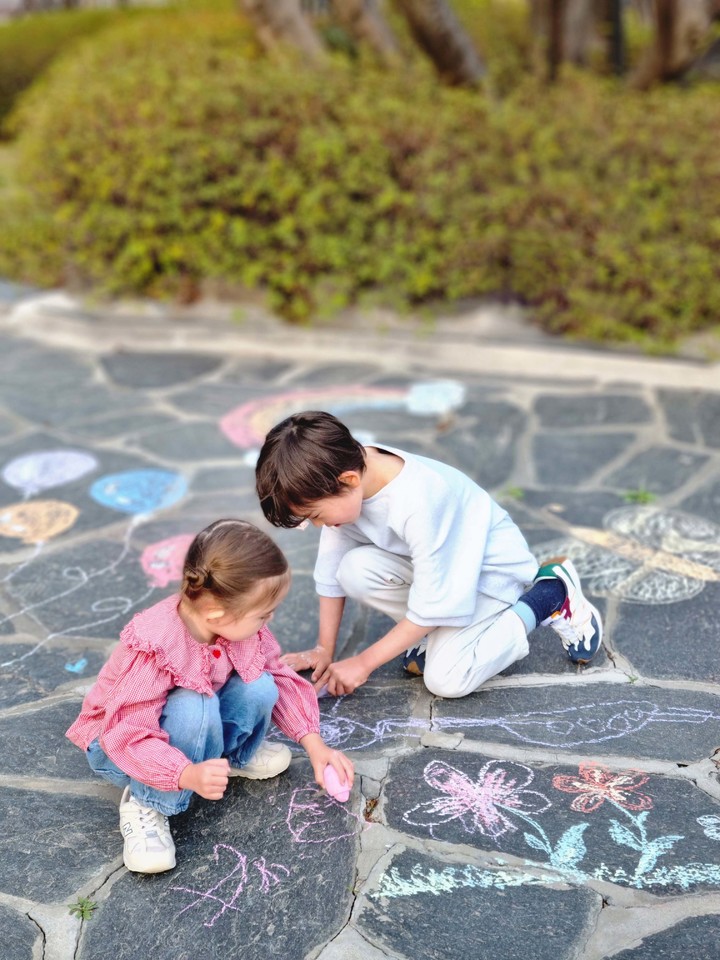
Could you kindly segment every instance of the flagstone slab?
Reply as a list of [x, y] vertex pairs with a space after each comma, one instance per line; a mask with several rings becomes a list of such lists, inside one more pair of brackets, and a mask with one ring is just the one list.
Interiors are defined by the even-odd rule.
[[138, 957], [152, 957], [156, 960], [195, 960], [199, 955], [216, 958], [245, 954], [256, 960], [282, 957], [286, 960], [305, 960], [311, 950], [336, 936], [350, 913], [358, 836], [368, 826], [360, 815], [357, 791], [346, 805], [331, 799], [314, 785], [308, 761], [293, 764], [287, 773], [271, 781], [232, 780], [224, 799], [215, 803], [195, 799], [187, 813], [171, 819], [177, 850], [177, 869], [157, 876], [127, 874], [117, 881], [84, 930], [76, 960], [107, 960], [109, 943], [114, 960], [134, 960]]
[[3, 772], [12, 775], [56, 779], [101, 782], [99, 777], [92, 772], [82, 751], [65, 737], [65, 732], [78, 716], [81, 706], [81, 697], [74, 701], [50, 705], [15, 716], [0, 719], [0, 736], [3, 742], [13, 744], [13, 749], [5, 752], [3, 763]]
[[[612, 510], [625, 505], [626, 501], [620, 496], [611, 492], [599, 490], [586, 491], [562, 489], [522, 489], [522, 505], [528, 508], [543, 510], [567, 524], [579, 527], [588, 527], [603, 528], [606, 515]], [[554, 532], [554, 537], [563, 536], [562, 532]], [[512, 515], [511, 507], [506, 507]]]
[[720, 744], [720, 695], [633, 684], [595, 684], [587, 683], [488, 689], [457, 700], [437, 700], [434, 706], [433, 729], [450, 732], [462, 732], [466, 739], [548, 748], [576, 753], [591, 750], [604, 755], [611, 754], [686, 763], [698, 761], [710, 756]]
[[682, 509], [716, 523], [720, 525], [720, 479], [703, 485], [693, 494], [684, 500], [681, 505]]
[[115, 438], [124, 438], [126, 443], [137, 445], [141, 437], [150, 432], [158, 432], [163, 428], [167, 429], [171, 428], [176, 424], [176, 420], [168, 414], [155, 410], [149, 406], [139, 408], [129, 413], [122, 412], [117, 414], [103, 417], [96, 420], [89, 420], [73, 426], [73, 433], [88, 443], [95, 441], [100, 442]]
[[659, 390], [658, 395], [668, 426], [670, 434], [674, 439], [687, 443], [703, 444], [708, 447], [720, 449], [720, 396], [709, 392], [695, 391]]
[[605, 478], [605, 483], [618, 489], [629, 491], [640, 490], [659, 495], [673, 492], [694, 476], [707, 462], [707, 456], [672, 447], [654, 446], [636, 455], [628, 462]]
[[137, 445], [141, 448], [163, 458], [179, 464], [238, 457], [238, 449], [224, 435], [215, 423], [192, 422], [178, 424], [158, 430], [146, 432], [138, 438]]
[[204, 376], [218, 369], [222, 364], [222, 359], [215, 356], [172, 352], [168, 353], [138, 353], [120, 352], [100, 357], [99, 361], [109, 378], [117, 385], [134, 389], [154, 389], [168, 387]]
[[2, 942], [2, 954], [3, 960], [32, 960], [35, 956], [35, 945], [41, 935], [39, 928], [27, 916], [20, 914], [9, 908], [0, 905], [0, 942]]
[[555, 429], [585, 427], [591, 428], [612, 425], [625, 425], [646, 423], [652, 420], [654, 413], [642, 397], [631, 394], [605, 392], [597, 394], [542, 394], [535, 401], [535, 411], [542, 426]]
[[538, 432], [533, 438], [532, 447], [537, 479], [540, 483], [558, 487], [571, 487], [584, 483], [622, 454], [635, 440], [635, 434], [623, 432], [594, 434], [586, 431], [582, 433], [558, 432]]
[[622, 951], [613, 955], [613, 960], [678, 960], [685, 957], [689, 960], [717, 960], [720, 940], [720, 915], [708, 915], [697, 917], [691, 917], [660, 933], [644, 938], [640, 946]]
[[447, 863], [413, 850], [405, 850], [395, 856], [374, 890], [366, 894], [358, 921], [361, 932], [376, 946], [385, 947], [410, 960], [476, 960], [487, 957], [496, 960], [523, 960], [531, 955], [534, 960], [575, 960], [602, 905], [601, 896], [581, 888], [553, 888], [534, 882], [533, 876]]
[[491, 759], [475, 754], [432, 750], [392, 760], [384, 789], [382, 811], [389, 827], [423, 838], [509, 854], [546, 867], [554, 866], [568, 879], [581, 884], [592, 878], [665, 895], [720, 890], [720, 804], [686, 781], [624, 769], [609, 769], [589, 759], [579, 767]]
[[611, 637], [612, 647], [623, 654], [641, 677], [720, 682], [720, 662], [716, 656], [718, 635], [718, 610], [720, 606], [720, 583], [709, 583], [695, 596], [675, 603], [645, 604], [622, 603]]
[[42, 699], [62, 684], [92, 677], [97, 674], [105, 661], [105, 653], [96, 649], [79, 650], [53, 643], [36, 651], [35, 644], [23, 643], [0, 645], [0, 702], [4, 708]]
[[0, 787], [0, 821], [3, 825], [3, 854], [0, 858], [0, 892], [41, 902], [63, 901], [109, 866], [122, 850], [117, 805], [97, 798]]

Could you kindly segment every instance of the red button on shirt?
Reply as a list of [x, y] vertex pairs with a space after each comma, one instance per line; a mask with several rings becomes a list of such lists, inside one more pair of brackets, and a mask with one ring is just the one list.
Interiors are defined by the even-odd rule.
[[219, 659], [222, 655], [220, 650], [216, 648], [212, 650], [212, 655], [217, 659]]

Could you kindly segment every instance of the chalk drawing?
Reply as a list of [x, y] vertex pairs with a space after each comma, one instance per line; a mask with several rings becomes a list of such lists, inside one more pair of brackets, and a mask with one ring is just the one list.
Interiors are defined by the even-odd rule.
[[302, 844], [321, 844], [328, 845], [356, 835], [370, 826], [344, 805], [325, 793], [320, 791], [316, 784], [309, 784], [294, 790], [290, 799], [286, 823], [294, 842]]
[[90, 496], [101, 504], [121, 512], [142, 516], [170, 506], [179, 501], [187, 493], [187, 483], [181, 475], [170, 471], [154, 469], [142, 469], [101, 477], [90, 487]]
[[71, 449], [49, 451], [38, 451], [13, 459], [3, 468], [2, 477], [5, 482], [21, 491], [26, 499], [44, 490], [71, 482], [92, 471], [98, 466], [97, 460], [91, 454]]
[[[483, 765], [475, 778], [442, 761], [433, 760], [425, 767], [423, 778], [440, 796], [413, 806], [402, 816], [405, 823], [426, 828], [435, 839], [443, 839], [443, 828], [450, 823], [459, 823], [465, 833], [485, 835], [501, 848], [502, 838], [524, 826], [523, 841], [541, 858], [539, 865], [559, 872], [566, 880], [581, 883], [591, 878], [643, 889], [676, 887], [687, 890], [702, 883], [720, 887], [720, 864], [695, 862], [658, 865], [659, 859], [671, 853], [686, 836], [677, 834], [651, 836], [647, 823], [655, 803], [648, 789], [651, 777], [642, 771], [633, 770], [613, 771], [598, 763], [580, 763], [577, 774], [553, 776], [552, 785], [557, 792], [574, 794], [570, 807], [574, 812], [593, 816], [606, 805], [622, 816], [609, 819], [608, 833], [614, 843], [638, 853], [634, 871], [606, 864], [581, 866], [589, 854], [585, 834], [591, 824], [591, 820], [571, 825], [554, 843], [538, 819], [554, 805], [550, 797], [529, 788], [535, 776], [530, 767], [511, 761], [492, 760]], [[720, 816], [713, 814], [696, 818], [706, 835], [712, 839], [720, 839]]]
[[[649, 700], [620, 699], [596, 701], [554, 710], [517, 712], [499, 716], [455, 717], [438, 717], [430, 721], [418, 718], [386, 717], [372, 724], [361, 722], [342, 715], [338, 712], [345, 697], [338, 697], [330, 710], [320, 711], [320, 722], [322, 738], [331, 746], [348, 752], [367, 749], [397, 737], [418, 737], [429, 731], [452, 732], [479, 732], [491, 738], [494, 730], [501, 730], [512, 735], [519, 742], [531, 745], [567, 748], [569, 741], [573, 746], [598, 744], [624, 738], [654, 725], [674, 726], [716, 724], [720, 719], [720, 712], [692, 707], [662, 707]], [[286, 741], [277, 730], [269, 736]], [[290, 748], [297, 746], [289, 741]]]
[[[268, 894], [286, 878], [290, 876], [290, 871], [286, 866], [276, 863], [267, 864], [265, 857], [256, 858], [249, 863], [247, 856], [227, 844], [219, 843], [213, 847], [213, 857], [216, 863], [220, 862], [221, 854], [229, 859], [229, 872], [205, 891], [183, 886], [171, 886], [171, 890], [189, 894], [197, 898], [177, 913], [178, 917], [190, 910], [203, 904], [210, 904], [215, 913], [202, 924], [210, 929], [228, 910], [237, 911], [241, 908], [238, 904], [241, 895], [256, 877], [252, 871], [256, 870], [259, 875], [259, 889], [261, 893]], [[222, 869], [228, 869], [227, 865]]]
[[47, 541], [71, 528], [78, 515], [78, 510], [70, 504], [55, 500], [41, 500], [12, 504], [0, 509], [0, 536], [18, 539], [25, 544], [34, 545], [33, 554], [22, 563], [14, 567], [0, 582], [8, 582], [38, 557]]
[[398, 868], [394, 866], [380, 877], [378, 889], [369, 895], [371, 899], [389, 899], [426, 893], [438, 896], [463, 887], [504, 890], [510, 888], [529, 885], [557, 882], [557, 875], [541, 873], [533, 874], [517, 871], [484, 869], [471, 864], [461, 867], [446, 867], [439, 871], [434, 868], [425, 869], [418, 863], [413, 866], [409, 876], [402, 876]]
[[244, 449], [251, 449], [261, 446], [266, 435], [273, 426], [293, 413], [310, 409], [323, 409], [341, 418], [345, 414], [360, 410], [405, 410], [412, 415], [445, 416], [462, 406], [465, 400], [465, 388], [460, 382], [452, 380], [417, 382], [408, 388], [394, 388], [351, 385], [289, 391], [246, 403], [228, 412], [220, 421], [220, 429], [232, 443]]
[[611, 511], [604, 519], [604, 530], [569, 525], [566, 537], [536, 545], [534, 551], [540, 560], [547, 556], [570, 555], [589, 590], [598, 595], [616, 596], [633, 603], [668, 604], [690, 599], [700, 593], [708, 582], [720, 582], [720, 526], [710, 521], [678, 511], [651, 506], [630, 506]]
[[150, 545], [143, 551], [140, 561], [142, 567], [148, 577], [149, 583], [153, 588], [166, 588], [172, 581], [181, 581], [185, 558], [188, 549], [194, 538], [194, 534], [180, 534], [157, 542]]

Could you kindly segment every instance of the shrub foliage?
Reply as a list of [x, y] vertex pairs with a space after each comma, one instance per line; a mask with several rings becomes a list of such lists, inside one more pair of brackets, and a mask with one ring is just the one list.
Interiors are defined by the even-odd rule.
[[34, 247], [30, 251], [17, 226], [0, 236], [0, 269], [28, 279], [46, 235], [44, 274], [95, 285], [110, 293], [189, 295], [207, 277], [267, 289], [274, 307], [300, 321], [378, 290], [406, 305], [505, 292], [526, 300], [546, 328], [587, 337], [630, 339], [657, 346], [716, 322], [720, 311], [720, 106], [716, 88], [678, 89], [633, 94], [599, 78], [569, 74], [551, 91], [529, 78], [501, 99], [440, 87], [422, 65], [386, 74], [339, 60], [320, 70], [260, 60], [237, 18], [193, 20], [130, 25], [99, 36], [54, 69], [27, 98], [16, 118], [23, 174], [34, 198]]

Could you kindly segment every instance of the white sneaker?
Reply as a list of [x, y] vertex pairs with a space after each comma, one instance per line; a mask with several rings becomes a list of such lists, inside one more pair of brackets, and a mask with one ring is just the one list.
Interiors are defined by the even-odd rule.
[[139, 803], [130, 793], [130, 788], [126, 787], [123, 793], [119, 809], [120, 815], [120, 829], [124, 838], [123, 860], [128, 870], [145, 874], [161, 873], [174, 868], [176, 863], [175, 856], [175, 847], [167, 818], [160, 812]]
[[289, 748], [281, 743], [270, 743], [264, 739], [254, 755], [242, 768], [230, 767], [229, 776], [260, 780], [275, 777], [287, 769], [292, 759], [292, 754]]

